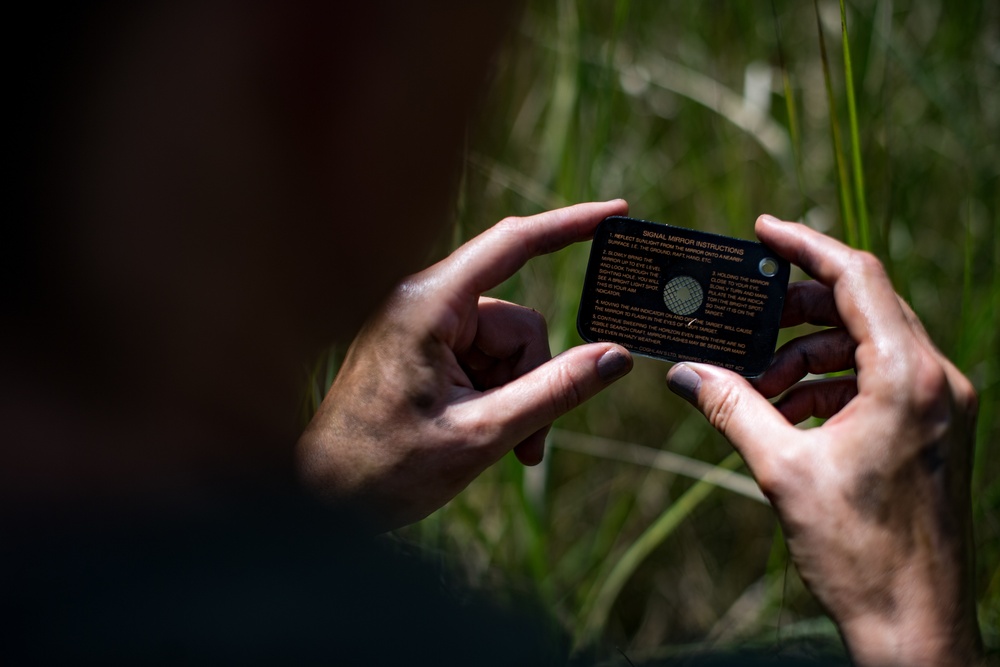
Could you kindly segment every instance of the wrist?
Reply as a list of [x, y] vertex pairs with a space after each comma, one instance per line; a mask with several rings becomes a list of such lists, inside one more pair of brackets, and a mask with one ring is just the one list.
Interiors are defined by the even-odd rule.
[[932, 666], [937, 667], [960, 666], [967, 667], [983, 664], [984, 659], [975, 615], [964, 618], [959, 622], [941, 620], [932, 612], [937, 610], [927, 609], [925, 613], [911, 614], [909, 618], [901, 618], [870, 615], [857, 618], [850, 622], [841, 624], [841, 632], [854, 664], [865, 667], [889, 667], [904, 666], [911, 667]]

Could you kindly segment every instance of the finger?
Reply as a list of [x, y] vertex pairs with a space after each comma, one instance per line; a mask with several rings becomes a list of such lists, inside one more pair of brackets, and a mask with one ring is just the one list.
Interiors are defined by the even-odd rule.
[[552, 425], [549, 425], [537, 431], [529, 436], [514, 448], [515, 455], [522, 464], [528, 466], [533, 466], [538, 464], [543, 460], [545, 440]]
[[827, 419], [835, 415], [857, 395], [857, 382], [854, 376], [818, 380], [799, 384], [793, 387], [775, 403], [775, 407], [791, 424], [798, 424], [811, 417]]
[[551, 357], [545, 320], [537, 311], [516, 304], [480, 296], [475, 336], [468, 350], [457, 353], [458, 359], [469, 372], [476, 386], [482, 390], [501, 385], [527, 372], [548, 361]]
[[909, 365], [911, 360], [897, 351], [909, 349], [913, 342], [913, 333], [882, 265], [869, 253], [858, 251], [801, 224], [778, 221], [770, 216], [762, 216], [757, 219], [756, 230], [759, 238], [776, 252], [809, 273], [832, 290], [837, 308], [845, 327], [859, 346], [855, 356], [859, 374], [866, 374], [862, 381], [884, 396], [890, 396], [889, 385], [904, 381], [913, 370]]
[[766, 372], [751, 383], [768, 399], [780, 394], [809, 374], [821, 374], [853, 369], [856, 344], [845, 329], [828, 329], [793, 339], [779, 349]]
[[597, 343], [572, 348], [519, 378], [487, 392], [476, 398], [453, 405], [448, 419], [474, 425], [473, 430], [483, 435], [482, 445], [497, 448], [493, 455], [498, 457], [536, 432], [549, 426], [554, 420], [587, 400], [629, 372], [632, 367], [632, 356], [621, 346], [605, 343]]
[[773, 487], [775, 480], [774, 456], [780, 456], [783, 449], [798, 441], [796, 429], [759, 393], [745, 379], [730, 371], [714, 366], [684, 362], [674, 366], [667, 375], [668, 387], [693, 404], [708, 420], [738, 451], [765, 492]]
[[881, 264], [871, 254], [853, 249], [800, 223], [783, 222], [766, 215], [758, 218], [755, 231], [762, 242], [833, 290], [837, 310], [853, 335], [868, 338], [872, 331], [893, 333], [895, 327], [906, 322], [896, 295]]
[[626, 214], [628, 205], [624, 200], [618, 199], [606, 202], [580, 204], [523, 218], [511, 217], [503, 220], [457, 249], [440, 266], [446, 280], [457, 289], [477, 296], [491, 289], [510, 277], [531, 258], [561, 249], [573, 243], [591, 238], [598, 223], [608, 216]]
[[789, 285], [785, 300], [780, 326], [784, 328], [807, 323], [822, 326], [843, 326], [830, 288], [816, 281], [801, 281]]

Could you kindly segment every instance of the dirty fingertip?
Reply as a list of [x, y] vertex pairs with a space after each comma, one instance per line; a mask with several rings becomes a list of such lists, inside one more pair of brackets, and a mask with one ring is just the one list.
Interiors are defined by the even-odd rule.
[[683, 363], [675, 365], [667, 375], [668, 388], [676, 394], [690, 402], [695, 403], [702, 383], [701, 376], [689, 366]]
[[597, 370], [599, 378], [606, 383], [612, 382], [622, 377], [632, 370], [633, 362], [630, 354], [623, 348], [616, 346], [607, 350], [597, 361]]

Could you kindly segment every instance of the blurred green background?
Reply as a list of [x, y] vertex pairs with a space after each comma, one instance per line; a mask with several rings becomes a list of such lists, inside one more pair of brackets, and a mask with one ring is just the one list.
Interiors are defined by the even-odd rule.
[[[758, 213], [799, 221], [876, 253], [887, 265], [897, 290], [912, 304], [938, 345], [975, 382], [981, 405], [973, 490], [980, 620], [988, 646], [1000, 646], [1000, 436], [996, 315], [1000, 310], [1000, 3], [993, 1], [945, 3], [939, 0], [853, 0], [845, 4], [846, 43], [839, 2], [672, 2], [547, 0], [530, 2], [498, 61], [481, 114], [471, 131], [456, 210], [455, 244], [508, 215], [525, 215], [579, 201], [626, 198], [635, 217], [752, 239]], [[665, 386], [666, 363], [639, 358], [631, 375], [555, 424], [544, 465], [526, 470], [509, 456], [445, 508], [402, 534], [459, 561], [473, 584], [538, 594], [582, 644], [602, 637], [637, 659], [662, 656], [697, 647], [790, 641], [807, 634], [835, 638], [835, 632], [788, 565], [775, 520], [726, 442]], [[589, 243], [534, 261], [493, 295], [536, 308], [547, 317], [553, 353], [581, 343], [574, 325]]]

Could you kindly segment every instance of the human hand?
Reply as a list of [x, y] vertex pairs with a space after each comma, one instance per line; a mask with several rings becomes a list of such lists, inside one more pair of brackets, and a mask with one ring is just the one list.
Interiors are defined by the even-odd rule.
[[[851, 249], [804, 226], [760, 216], [755, 231], [764, 243], [817, 279], [790, 286], [782, 326], [810, 323], [833, 327], [792, 340], [778, 351], [769, 370], [752, 384], [725, 369], [699, 364], [677, 364], [668, 374], [669, 387], [692, 402], [737, 449], [778, 514], [792, 558], [806, 584], [835, 620], [855, 663], [862, 665], [970, 665], [982, 654], [971, 585], [970, 471], [978, 400], [970, 383], [934, 346], [914, 313], [895, 293], [881, 264], [871, 255]], [[800, 383], [807, 373], [825, 373], [855, 368], [857, 375]], [[812, 416], [828, 418], [822, 426], [802, 431], [793, 425]], [[774, 405], [765, 399], [785, 393]]]
[[404, 281], [354, 341], [331, 388], [297, 445], [300, 468], [308, 484], [338, 504], [351, 507], [371, 521], [377, 530], [387, 530], [419, 520], [445, 504], [488, 467], [513, 448], [521, 462], [532, 466], [542, 459], [545, 436], [553, 420], [588, 399], [632, 369], [631, 355], [621, 346], [605, 343], [579, 346], [551, 359], [543, 317], [531, 309], [480, 296], [514, 274], [529, 259], [589, 238], [602, 218], [628, 212], [624, 200], [582, 204], [525, 218], [507, 218], [459, 248], [446, 259]]

